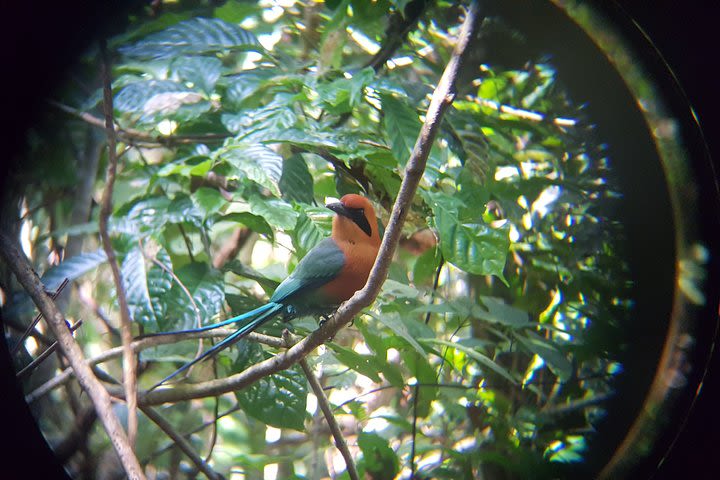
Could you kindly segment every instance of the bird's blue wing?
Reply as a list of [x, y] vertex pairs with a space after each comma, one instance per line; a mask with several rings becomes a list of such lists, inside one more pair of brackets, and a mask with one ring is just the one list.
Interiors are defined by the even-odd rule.
[[277, 288], [269, 301], [280, 303], [287, 299], [291, 302], [293, 296], [308, 293], [329, 282], [339, 275], [345, 264], [345, 256], [343, 252], [333, 239], [327, 238], [317, 244], [298, 264], [294, 271]]

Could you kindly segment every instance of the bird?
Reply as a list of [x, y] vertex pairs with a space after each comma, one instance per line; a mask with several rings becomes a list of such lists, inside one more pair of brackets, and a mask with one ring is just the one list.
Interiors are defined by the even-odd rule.
[[324, 316], [365, 286], [381, 245], [380, 223], [377, 219], [372, 203], [365, 197], [357, 194], [346, 194], [337, 202], [327, 203], [326, 207], [335, 213], [332, 222], [331, 236], [322, 240], [303, 257], [289, 276], [279, 284], [267, 303], [253, 310], [220, 322], [193, 329], [156, 333], [144, 336], [155, 336], [202, 332], [232, 324], [245, 322], [234, 332], [196, 358], [186, 363], [150, 388], [148, 392], [154, 390], [194, 365], [235, 343], [277, 315], [282, 315], [287, 320], [303, 315], [316, 313]]

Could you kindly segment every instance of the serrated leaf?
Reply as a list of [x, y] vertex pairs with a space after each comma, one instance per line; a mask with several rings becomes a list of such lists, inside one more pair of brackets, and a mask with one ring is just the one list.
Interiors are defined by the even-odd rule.
[[385, 135], [397, 162], [400, 167], [404, 167], [408, 160], [416, 142], [421, 126], [417, 113], [409, 104], [389, 94], [380, 94], [383, 112], [383, 123]]
[[213, 92], [215, 86], [220, 77], [222, 69], [222, 63], [219, 59], [211, 57], [187, 57], [183, 56], [174, 59], [170, 65], [170, 71], [182, 81], [190, 83], [190, 88], [196, 88], [203, 91], [208, 94]]
[[295, 154], [288, 158], [283, 160], [282, 170], [282, 174], [279, 181], [279, 187], [283, 198], [288, 201], [302, 202], [308, 204], [312, 204], [314, 200], [313, 179], [304, 158], [301, 154]]
[[156, 60], [189, 55], [203, 55], [236, 51], [264, 51], [253, 34], [234, 24], [229, 23], [219, 19], [194, 18], [179, 23], [159, 32], [150, 35], [132, 45], [120, 47], [119, 51], [125, 56], [139, 60]]
[[[235, 392], [236, 397], [246, 414], [251, 416], [266, 424], [279, 428], [290, 428], [300, 431], [304, 431], [304, 422], [306, 413], [307, 391], [307, 382], [303, 373], [296, 365], [290, 368], [262, 378], [248, 387]], [[236, 358], [232, 365], [233, 371], [242, 371], [268, 357], [257, 343], [241, 342], [235, 347]]]
[[419, 341], [423, 343], [429, 343], [441, 345], [456, 349], [464, 353], [476, 361], [482, 366], [486, 367], [516, 385], [519, 384], [506, 369], [502, 367], [485, 355], [472, 348], [467, 347], [461, 344], [439, 339], [429, 338], [431, 339], [420, 339]]
[[422, 191], [422, 195], [433, 211], [433, 219], [438, 232], [441, 250], [445, 259], [462, 270], [471, 273], [481, 275], [495, 275], [507, 285], [503, 273], [510, 244], [509, 237], [509, 224], [494, 229], [480, 220], [472, 223], [465, 223], [460, 220], [458, 210], [465, 207], [460, 199], [441, 192]]

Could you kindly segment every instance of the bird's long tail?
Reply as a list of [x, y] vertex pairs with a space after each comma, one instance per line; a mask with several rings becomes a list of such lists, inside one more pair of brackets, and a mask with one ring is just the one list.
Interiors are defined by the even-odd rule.
[[147, 335], [149, 336], [168, 335], [201, 332], [250, 319], [250, 321], [240, 327], [234, 332], [224, 339], [191, 361], [186, 363], [169, 375], [151, 387], [148, 392], [155, 389], [196, 364], [230, 346], [235, 343], [270, 319], [283, 308], [282, 304], [271, 302], [254, 310], [221, 322], [194, 329]]

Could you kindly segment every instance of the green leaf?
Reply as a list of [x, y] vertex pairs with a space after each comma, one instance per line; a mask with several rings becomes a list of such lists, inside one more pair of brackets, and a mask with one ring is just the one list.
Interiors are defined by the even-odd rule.
[[295, 201], [310, 204], [314, 203], [313, 179], [304, 158], [301, 154], [295, 154], [288, 158], [283, 160], [282, 169], [282, 174], [279, 180], [279, 188], [282, 194], [282, 198], [289, 202]]
[[397, 162], [400, 167], [404, 167], [408, 160], [416, 142], [421, 126], [417, 113], [408, 103], [389, 94], [380, 94], [383, 112], [383, 123], [385, 135]]
[[173, 282], [172, 275], [172, 264], [169, 256], [164, 249], [159, 250], [155, 258], [171, 271], [167, 271], [154, 263], [148, 263], [139, 246], [130, 250], [126, 256], [121, 266], [121, 274], [131, 316], [133, 321], [142, 323], [149, 326], [151, 330], [157, 331], [159, 322], [165, 315], [166, 310], [165, 295], [171, 290]]
[[[307, 390], [307, 381], [301, 369], [297, 365], [290, 368], [262, 378], [246, 388], [235, 392], [236, 397], [246, 414], [251, 416], [264, 423], [279, 428], [290, 428], [300, 431], [305, 431], [304, 422], [306, 414]], [[235, 346], [236, 358], [232, 365], [232, 372], [239, 372], [269, 357], [258, 344], [244, 341]]]
[[[227, 262], [221, 269], [224, 272], [229, 271], [239, 276], [257, 281], [266, 291], [273, 292], [279, 284], [279, 282], [268, 278], [251, 268], [237, 260], [234, 259]], [[228, 299], [228, 303], [232, 306], [234, 311], [238, 311], [232, 303], [230, 299], [231, 295], [226, 294], [226, 298]], [[260, 305], [254, 304], [252, 306], [241, 310], [251, 310]]]
[[179, 175], [183, 177], [189, 177], [192, 175], [203, 176], [211, 170], [214, 162], [211, 159], [204, 155], [195, 155], [184, 158], [166, 164], [155, 173], [159, 177], [167, 177], [173, 175]]
[[267, 236], [271, 241], [274, 240], [274, 233], [271, 226], [268, 223], [263, 217], [247, 212], [232, 212], [219, 217], [218, 221], [227, 221], [237, 223], [244, 225], [254, 232]]
[[329, 345], [336, 357], [341, 363], [355, 371], [369, 378], [377, 383], [381, 383], [381, 379], [378, 375], [378, 369], [373, 356], [360, 354], [352, 350], [333, 343]]
[[300, 212], [297, 221], [292, 238], [296, 252], [299, 257], [304, 257], [310, 249], [311, 249], [324, 238], [327, 236], [324, 231], [303, 212]]
[[350, 80], [343, 78], [339, 78], [329, 83], [316, 85], [316, 89], [319, 99], [320, 106], [330, 114], [335, 115], [340, 115], [349, 112], [352, 108], [350, 104]]
[[265, 219], [271, 225], [286, 231], [289, 231], [295, 228], [296, 222], [299, 214], [288, 204], [281, 200], [273, 198], [267, 198], [254, 195], [249, 198], [250, 209], [252, 213]]
[[439, 248], [435, 247], [436, 248], [430, 248], [421, 254], [417, 259], [413, 267], [413, 276], [412, 274], [413, 283], [417, 286], [434, 279], [441, 257]]
[[265, 141], [272, 141], [275, 137], [279, 136], [288, 129], [294, 127], [298, 120], [293, 108], [295, 101], [293, 96], [285, 93], [276, 95], [274, 100], [268, 104], [252, 110], [244, 110], [238, 113], [223, 113], [220, 118], [224, 126], [231, 132], [237, 135], [238, 139], [250, 143], [257, 143]]
[[182, 56], [174, 59], [170, 65], [170, 72], [184, 82], [190, 83], [189, 87], [198, 89], [208, 94], [212, 93], [216, 84], [220, 77], [222, 69], [222, 63], [219, 59], [210, 57], [190, 57]]
[[222, 152], [220, 158], [224, 161], [228, 162], [234, 169], [234, 173], [241, 178], [246, 178], [255, 182], [264, 187], [268, 188], [273, 194], [280, 195], [278, 183], [282, 174], [283, 164], [283, 157], [271, 149], [261, 144], [237, 144], [228, 148]]
[[438, 232], [441, 250], [446, 260], [462, 270], [471, 273], [481, 275], [495, 275], [507, 285], [503, 273], [510, 244], [509, 237], [509, 227], [508, 223], [497, 229], [483, 223], [480, 219], [473, 223], [465, 223], [460, 220], [458, 210], [465, 207], [461, 200], [441, 192], [422, 191], [422, 195], [430, 206], [434, 215], [433, 219]]
[[436, 344], [446, 346], [463, 352], [476, 361], [481, 365], [498, 374], [517, 386], [518, 383], [507, 370], [499, 365], [488, 357], [474, 349], [466, 347], [461, 344], [440, 339], [429, 338], [431, 339], [419, 339], [419, 342]]
[[435, 386], [438, 380], [436, 371], [429, 363], [427, 354], [419, 354], [416, 350], [399, 348], [404, 367], [415, 377], [417, 383], [422, 385], [417, 387], [418, 392], [417, 413], [419, 418], [427, 417], [431, 411], [431, 404], [438, 397], [439, 387]]
[[531, 352], [541, 357], [553, 373], [562, 381], [566, 381], [572, 375], [573, 369], [572, 363], [568, 359], [552, 342], [543, 338], [531, 331], [527, 331], [522, 334], [517, 334], [515, 338], [526, 348]]
[[262, 52], [262, 48], [254, 35], [235, 24], [228, 23], [219, 19], [195, 18], [174, 25], [164, 30], [150, 35], [144, 39], [128, 46], [120, 47], [119, 51], [125, 56], [138, 60], [156, 60], [191, 55], [201, 55], [248, 50]]
[[399, 471], [399, 461], [396, 453], [389, 445], [388, 441], [382, 437], [374, 433], [368, 433], [362, 432], [358, 434], [357, 442], [363, 455], [357, 465], [369, 474], [371, 478], [381, 480], [393, 480]]
[[221, 208], [225, 207], [229, 203], [218, 190], [205, 187], [201, 187], [192, 194], [192, 198], [195, 204], [202, 213], [202, 217], [206, 219], [219, 212]]
[[123, 88], [116, 96], [114, 100], [114, 107], [118, 112], [130, 114], [141, 123], [151, 123], [163, 118], [172, 118], [187, 121], [198, 117], [210, 109], [210, 104], [203, 95], [182, 84], [167, 80], [148, 80], [130, 84]]
[[[204, 263], [194, 262], [183, 266], [175, 271], [176, 276], [186, 289], [183, 289], [175, 282], [167, 296], [167, 316], [159, 322], [160, 331], [169, 331], [187, 329], [196, 327], [198, 322], [198, 316], [202, 325], [213, 323], [213, 318], [220, 313], [224, 299], [224, 282], [222, 273]], [[188, 296], [188, 292], [192, 298], [192, 302]]]
[[107, 260], [106, 254], [102, 248], [95, 251], [83, 253], [68, 259], [56, 266], [50, 269], [42, 275], [41, 281], [48, 291], [54, 291], [58, 288], [65, 278], [72, 282], [88, 272], [96, 268]]
[[502, 300], [496, 298], [484, 296], [480, 296], [481, 305], [473, 305], [471, 313], [474, 318], [515, 328], [527, 326], [529, 321], [529, 314], [519, 308], [505, 304]]
[[415, 287], [406, 284], [392, 279], [387, 279], [382, 286], [382, 295], [403, 298], [417, 298], [420, 293]]
[[[427, 355], [427, 353], [423, 347], [416, 340], [417, 336], [412, 333], [408, 328], [408, 323], [401, 318], [400, 315], [394, 314], [384, 314], [374, 316], [378, 321], [387, 327], [411, 346], [421, 355]], [[433, 332], [428, 328], [421, 328], [426, 327], [424, 324], [420, 324], [415, 327], [424, 331], [422, 337]], [[412, 322], [414, 320], [408, 320], [408, 322]]]

